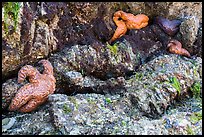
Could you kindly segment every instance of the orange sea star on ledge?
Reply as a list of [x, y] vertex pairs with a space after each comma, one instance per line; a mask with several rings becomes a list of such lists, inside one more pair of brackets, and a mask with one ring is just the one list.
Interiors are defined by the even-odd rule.
[[55, 90], [56, 84], [55, 86], [56, 81], [53, 75], [53, 68], [51, 64], [48, 60], [43, 60], [39, 61], [39, 63], [42, 63], [44, 67], [44, 70], [42, 75], [37, 69], [30, 65], [25, 65], [27, 66], [22, 67], [18, 73], [18, 83], [20, 83], [24, 81], [24, 80], [28, 75], [29, 79], [29, 83], [20, 88], [13, 99], [12, 100], [10, 106], [9, 104], [9, 109], [10, 111], [14, 111], [18, 110], [21, 112], [30, 112], [36, 109], [36, 108], [47, 100], [49, 94], [53, 94]]
[[182, 45], [179, 41], [175, 40], [171, 40], [167, 46], [167, 49], [170, 53], [182, 55], [188, 57], [192, 56], [190, 54], [186, 49], [182, 48]]
[[136, 15], [136, 16], [130, 13], [123, 12], [122, 10], [115, 12], [114, 17], [113, 15], [113, 20], [115, 23], [117, 27], [117, 28], [113, 36], [110, 40], [109, 43], [110, 43], [124, 35], [127, 31], [127, 29], [140, 29], [147, 26], [148, 24], [149, 19], [148, 16], [144, 15], [145, 14], [140, 14]]

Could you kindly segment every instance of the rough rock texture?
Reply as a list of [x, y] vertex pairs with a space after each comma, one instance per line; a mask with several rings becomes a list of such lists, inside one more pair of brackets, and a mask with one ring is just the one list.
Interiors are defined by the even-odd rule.
[[[11, 117], [14, 114], [12, 113], [11, 112], [10, 117], [8, 120], [4, 120], [8, 118], [8, 114], [7, 113], [7, 118], [3, 118], [2, 123], [2, 132], [3, 132], [10, 135], [43, 135], [56, 134], [57, 130], [56, 131], [52, 124], [52, 120], [49, 113], [49, 105], [45, 105], [39, 108], [35, 111], [34, 112], [25, 114], [21, 113], [16, 113], [15, 116]], [[14, 122], [9, 122], [11, 121], [16, 121]], [[10, 126], [7, 125], [11, 124], [10, 125]], [[3, 116], [5, 117], [4, 114]]]
[[[11, 115], [9, 119], [3, 116], [2, 124], [3, 122], [2, 134], [7, 135], [15, 134], [24, 135], [91, 135], [101, 135], [105, 134], [118, 135], [176, 135], [202, 135], [202, 105], [201, 100], [197, 100], [188, 98], [187, 100], [183, 100], [177, 104], [174, 108], [168, 109], [165, 115], [158, 119], [150, 119], [146, 117], [142, 117], [134, 107], [133, 107], [128, 99], [117, 95], [111, 96], [107, 96], [96, 94], [79, 94], [75, 96], [68, 96], [61, 94], [54, 94], [49, 97], [50, 102], [37, 110], [37, 111], [30, 114], [15, 114], [15, 116]], [[8, 120], [8, 119], [12, 122], [4, 122]]]
[[[116, 52], [112, 49], [106, 44], [101, 44], [97, 43], [93, 45], [75, 45], [70, 48], [66, 47], [62, 51], [55, 54], [50, 57], [50, 61], [54, 68], [54, 73], [57, 80], [57, 85], [64, 86], [68, 86], [71, 84], [67, 74], [67, 72], [72, 71], [76, 71], [80, 72], [85, 76], [92, 76], [99, 79], [104, 80], [132, 74], [132, 72], [136, 70], [139, 66], [151, 57], [157, 53], [163, 48], [161, 42], [157, 41], [155, 37], [145, 37], [149, 40], [142, 40], [138, 42], [140, 37], [136, 37], [133, 42], [134, 36], [139, 36], [139, 34], [135, 35], [133, 31], [132, 36], [119, 40], [116, 44]], [[147, 30], [143, 31], [137, 33], [148, 33]], [[137, 46], [132, 44], [137, 43]], [[68, 90], [70, 88], [65, 88]]]
[[[126, 80], [123, 86], [126, 90], [121, 94], [105, 94], [105, 95], [90, 93], [92, 94], [79, 94], [72, 96], [68, 96], [64, 94], [54, 94], [49, 96], [49, 102], [29, 114], [23, 119], [24, 114], [11, 112], [9, 114], [3, 115], [3, 119], [8, 118], [14, 118], [16, 122], [9, 122], [4, 124], [3, 127], [4, 134], [84, 134], [164, 134], [202, 134], [202, 119], [200, 115], [202, 108], [201, 100], [191, 98], [190, 88], [194, 82], [200, 83], [201, 89], [202, 92], [202, 59], [198, 57], [194, 59], [185, 58], [178, 55], [172, 54], [170, 55], [163, 55], [156, 58], [141, 66], [135, 75]], [[78, 72], [68, 72], [67, 77], [68, 75], [71, 81], [83, 81], [83, 77]], [[176, 77], [180, 86], [180, 94], [174, 85], [170, 80], [171, 77]], [[182, 98], [188, 99], [187, 102], [182, 102]], [[73, 75], [80, 77], [75, 80]], [[15, 118], [20, 117], [21, 120]], [[178, 108], [175, 113], [175, 108]], [[39, 119], [40, 116], [43, 119]]]
[[[193, 60], [181, 57], [180, 56], [171, 54], [172, 55], [166, 55], [160, 56], [142, 66], [136, 73], [134, 77], [127, 81], [125, 85], [127, 90], [126, 93], [130, 98], [131, 102], [137, 107], [138, 107], [140, 111], [144, 112], [144, 114], [154, 118], [159, 116], [159, 115], [163, 114], [168, 105], [175, 101], [172, 100], [178, 99], [182, 96], [186, 96], [190, 88], [194, 82], [198, 82], [202, 85], [202, 59], [198, 58], [193, 61]], [[173, 86], [176, 84], [173, 82], [171, 82], [173, 77], [177, 79], [180, 86]]]
[[[181, 23], [180, 28], [180, 32], [182, 37], [181, 39], [183, 44], [182, 44], [184, 48], [185, 48], [193, 55], [195, 55], [197, 52], [198, 54], [197, 49], [199, 49], [198, 47], [194, 46], [194, 44], [197, 38], [198, 34], [199, 24], [199, 19], [194, 16], [190, 16], [192, 17], [186, 17], [186, 19]], [[202, 43], [200, 46], [202, 47]]]
[[202, 59], [202, 26], [201, 26], [198, 31], [198, 36], [194, 44], [195, 44], [195, 49], [194, 47], [195, 51], [196, 53], [197, 51], [199, 57], [200, 56]]
[[[104, 2], [95, 3], [89, 2], [61, 2], [57, 3], [51, 2], [28, 2], [26, 3], [21, 3], [20, 14], [16, 32], [14, 32], [13, 22], [10, 15], [7, 23], [9, 24], [9, 31], [7, 36], [4, 29], [5, 24], [4, 15], [2, 21], [2, 72], [4, 81], [2, 85], [2, 107], [4, 110], [2, 116], [2, 128], [3, 134], [57, 134], [152, 134], [156, 135], [160, 134], [202, 134], [202, 107], [201, 100], [190, 98], [193, 93], [192, 86], [195, 82], [198, 83], [198, 94], [201, 98], [200, 93], [202, 90], [202, 59], [196, 55], [201, 56], [202, 52], [202, 2], [130, 2], [112, 2], [114, 3]], [[64, 93], [68, 94], [57, 94], [51, 95], [48, 102], [41, 106], [36, 110], [27, 114], [5, 111], [11, 99], [17, 91], [22, 85], [17, 84], [16, 78], [18, 70], [26, 64], [36, 66], [39, 71], [43, 71], [42, 67], [34, 63], [40, 58], [47, 58], [52, 64], [54, 68], [54, 74], [57, 81], [55, 93]], [[107, 46], [107, 41], [113, 36], [116, 26], [112, 19], [113, 14], [119, 10], [123, 10], [135, 14], [142, 13], [147, 15], [150, 19], [148, 26], [139, 30], [130, 30], [122, 37], [115, 41], [115, 45]], [[154, 17], [162, 16], [171, 20], [178, 19], [182, 21], [183, 25], [175, 37], [171, 37], [164, 33], [160, 27], [154, 23]], [[192, 58], [188, 58], [166, 52], [166, 48], [167, 44], [172, 38], [181, 41], [183, 45], [191, 51], [193, 56]], [[193, 28], [185, 31], [185, 26]], [[189, 44], [185, 43], [186, 36], [191, 38], [186, 40]], [[4, 7], [6, 3], [3, 3], [2, 9], [4, 13]], [[187, 99], [183, 103], [182, 98]]]
[[22, 82], [24, 83], [18, 84], [17, 82], [17, 78], [12, 78], [14, 79], [10, 79], [6, 81], [6, 82], [2, 84], [2, 109], [3, 109], [7, 108], [10, 103], [12, 99], [15, 95], [18, 90], [21, 86], [25, 85], [26, 81]]
[[[142, 13], [144, 13], [151, 17], [157, 16], [161, 16], [171, 19], [169, 20], [176, 19], [181, 19], [187, 16], [197, 16], [200, 22], [202, 23], [202, 6], [201, 2], [127, 2], [127, 4], [129, 8], [129, 10], [135, 14]], [[196, 9], [198, 10], [195, 10]]]
[[[117, 2], [101, 2], [97, 3], [91, 2], [61, 2], [57, 3], [51, 2], [20, 2], [21, 7], [19, 11], [17, 30], [14, 32], [13, 20], [11, 19], [12, 15], [8, 16], [8, 22], [5, 21], [5, 17], [2, 18], [2, 39], [3, 37], [2, 46], [2, 64], [3, 80], [17, 73], [19, 68], [28, 63], [37, 62], [39, 58], [45, 58], [52, 52], [60, 50], [66, 45], [70, 46], [80, 42], [87, 44], [91, 44], [96, 41], [104, 43], [110, 39], [114, 33], [116, 27], [112, 19], [113, 14], [118, 10], [123, 10], [126, 12], [130, 12], [134, 14], [143, 13], [150, 17], [150, 24], [152, 23], [152, 19], [156, 16], [163, 16], [172, 19], [183, 19], [189, 16], [195, 16], [201, 25], [202, 23], [202, 3], [200, 2], [162, 2], [123, 2], [125, 3]], [[9, 27], [9, 32], [7, 35], [4, 28], [6, 22]], [[6, 3], [3, 3], [2, 10], [4, 14], [4, 7]], [[195, 49], [200, 46], [196, 46]]]

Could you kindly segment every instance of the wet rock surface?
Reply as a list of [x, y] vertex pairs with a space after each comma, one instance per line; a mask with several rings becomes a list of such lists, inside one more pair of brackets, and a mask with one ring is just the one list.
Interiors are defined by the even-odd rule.
[[[8, 36], [3, 28], [2, 55], [2, 72], [3, 76], [2, 93], [2, 134], [39, 135], [65, 135], [69, 134], [73, 135], [92, 134], [136, 134], [141, 135], [151, 134], [155, 135], [162, 134], [191, 134], [202, 135], [202, 129], [202, 57], [202, 16], [201, 12], [202, 2], [191, 2], [187, 3], [177, 2], [131, 2], [119, 3], [121, 2], [105, 3], [62, 2], [56, 3], [50, 2], [29, 2], [21, 3], [20, 14], [16, 32], [13, 32], [13, 23], [9, 16], [8, 23], [10, 25]], [[57, 81], [55, 94], [49, 96], [48, 101], [30, 113], [8, 112], [7, 108], [11, 100], [19, 88], [29, 82], [28, 81], [18, 84], [16, 76], [19, 69], [26, 64], [34, 66], [42, 73], [43, 67], [36, 63], [40, 58], [46, 58], [52, 63], [54, 70], [54, 75]], [[116, 27], [112, 19], [113, 14], [118, 10], [122, 10], [136, 14], [142, 13], [147, 15], [150, 19], [148, 26], [139, 30], [129, 30], [125, 35], [109, 45], [107, 42], [113, 35]], [[156, 16], [161, 16], [171, 20], [176, 19], [182, 21], [178, 33], [174, 36], [170, 36], [163, 31], [160, 26], [153, 21]], [[171, 54], [166, 51], [166, 46], [171, 39], [176, 39], [182, 42], [182, 44], [194, 56], [187, 58], [179, 55]], [[2, 19], [2, 28], [6, 24]]]
[[[8, 120], [4, 120], [7, 119], [4, 115], [1, 116], [3, 116], [2, 123], [2, 132], [3, 132], [10, 135], [34, 135], [51, 134], [55, 134], [56, 131], [52, 124], [52, 118], [51, 120], [48, 108], [49, 110], [49, 105], [45, 105], [35, 111], [30, 113], [15, 113], [15, 114], [12, 112], [9, 114], [10, 116], [15, 115], [15, 116], [8, 118]], [[4, 121], [10, 121], [8, 122], [3, 122]], [[11, 120], [15, 122], [10, 122]], [[8, 117], [8, 113], [7, 115], [6, 117]], [[11, 126], [8, 126], [9, 125]]]
[[79, 94], [75, 96], [69, 96], [62, 94], [54, 94], [49, 97], [49, 103], [40, 108], [35, 112], [28, 114], [15, 114], [15, 116], [9, 118], [10, 120], [15, 119], [13, 123], [10, 121], [10, 128], [6, 129], [5, 127], [8, 127], [8, 123], [4, 122], [8, 119], [3, 116], [4, 125], [3, 126], [3, 134], [9, 134], [34, 135], [32, 134], [41, 135], [80, 135], [89, 134], [93, 135], [104, 134], [109, 134], [140, 135], [179, 135], [189, 135], [191, 134], [202, 135], [202, 111], [201, 113], [202, 105], [201, 100], [190, 99], [182, 100], [176, 105], [171, 109], [167, 110], [166, 114], [158, 119], [150, 119], [146, 117], [142, 117], [137, 109], [133, 108], [131, 104], [126, 98], [119, 95], [109, 96], [100, 95], [96, 94]]
[[[4, 134], [83, 134], [202, 134], [201, 126], [200, 112], [202, 109], [202, 105], [201, 100], [192, 98], [189, 89], [195, 81], [199, 82], [202, 86], [202, 59], [200, 58], [191, 59], [177, 55], [171, 54], [169, 55], [163, 55], [158, 57], [141, 66], [135, 75], [126, 80], [123, 86], [126, 90], [121, 92], [123, 94], [94, 94], [96, 93], [77, 94], [73, 96], [68, 96], [64, 94], [54, 94], [49, 96], [48, 102], [41, 106], [37, 110], [27, 114], [18, 113], [14, 112], [10, 112], [6, 115], [3, 114], [3, 119], [6, 118], [24, 117], [21, 115], [28, 115], [21, 121], [17, 120], [9, 129], [4, 129]], [[179, 93], [169, 80], [169, 77], [175, 77], [178, 79], [180, 86], [180, 95]], [[77, 77], [82, 79], [77, 79], [78, 83], [84, 79], [79, 73], [73, 72], [69, 72], [68, 76], [73, 80]], [[32, 120], [37, 116], [46, 119], [42, 121], [38, 119]], [[35, 126], [38, 121], [41, 125], [39, 127]], [[45, 124], [46, 125], [46, 129], [40, 127]], [[195, 121], [194, 114], [197, 117]], [[28, 131], [24, 129], [29, 128]], [[181, 98], [186, 98], [185, 100]]]
[[[186, 19], [181, 23], [180, 28], [180, 32], [182, 36], [182, 39], [181, 37], [183, 45], [188, 51], [194, 55], [196, 51], [194, 44], [197, 38], [198, 34], [199, 25], [199, 21], [198, 18], [197, 18], [194, 16], [190, 17], [186, 17]], [[202, 45], [201, 43], [200, 47]]]
[[[126, 85], [128, 88], [126, 93], [130, 98], [133, 104], [137, 107], [146, 115], [155, 118], [160, 116], [164, 113], [166, 108], [172, 103], [173, 103], [175, 99], [179, 99], [182, 96], [187, 96], [190, 88], [195, 81], [198, 81], [201, 85], [202, 81], [202, 65], [201, 58], [197, 58], [197, 63], [192, 63], [190, 59], [181, 57], [177, 55], [164, 55], [158, 57], [142, 66], [132, 79], [128, 80]], [[178, 79], [178, 85], [179, 86], [175, 87], [175, 80], [172, 84], [172, 79]], [[191, 70], [192, 67], [195, 70]]]
[[[49, 2], [41, 2], [37, 3], [31, 2], [26, 3], [20, 2], [20, 7], [17, 26], [17, 31], [13, 30], [14, 26], [13, 24], [12, 15], [8, 15], [8, 20], [7, 22], [4, 15], [2, 19], [3, 25], [9, 26], [8, 35], [3, 26], [2, 38], [3, 38], [2, 45], [3, 49], [2, 64], [3, 80], [10, 78], [24, 65], [28, 63], [33, 63], [37, 62], [39, 58], [43, 58], [47, 57], [52, 53], [56, 51], [61, 50], [67, 45], [71, 46], [82, 43], [91, 44], [91, 45], [97, 41], [104, 43], [110, 39], [114, 33], [116, 27], [112, 19], [113, 14], [118, 10], [123, 10], [135, 14], [144, 13], [150, 18], [149, 24], [152, 24], [153, 18], [157, 16], [162, 16], [171, 20], [176, 19], [183, 20], [187, 17], [194, 16], [198, 20], [199, 24], [202, 24], [202, 15], [201, 13], [202, 3], [198, 2], [191, 2], [187, 3], [177, 2], [130, 2], [125, 3], [115, 2], [111, 3], [107, 2], [102, 2], [96, 3], [88, 2], [61, 2], [57, 3]], [[3, 13], [5, 10], [4, 8], [6, 4], [5, 2], [2, 7]], [[197, 55], [197, 50], [190, 52], [196, 52], [193, 54]], [[193, 46], [196, 50], [200, 45], [198, 46]], [[197, 35], [194, 39], [194, 41], [197, 40]], [[186, 35], [183, 36], [185, 39]]]
[[20, 84], [17, 83], [17, 78], [12, 78], [14, 79], [10, 79], [6, 81], [6, 82], [2, 84], [2, 109], [6, 109], [9, 105], [10, 104], [12, 99], [15, 95], [20, 87], [26, 84], [26, 82], [27, 82], [29, 81], [25, 81]]

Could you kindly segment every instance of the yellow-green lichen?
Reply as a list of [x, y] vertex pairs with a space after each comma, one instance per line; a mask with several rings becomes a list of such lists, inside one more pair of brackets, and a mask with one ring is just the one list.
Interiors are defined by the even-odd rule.
[[190, 119], [191, 123], [194, 124], [195, 124], [202, 119], [202, 111], [197, 111], [199, 112], [195, 112], [191, 114]]
[[195, 135], [194, 131], [192, 129], [189, 125], [187, 125], [187, 129], [186, 130], [188, 135]]
[[143, 73], [135, 72], [135, 79], [138, 80], [138, 81], [143, 79], [144, 75]]

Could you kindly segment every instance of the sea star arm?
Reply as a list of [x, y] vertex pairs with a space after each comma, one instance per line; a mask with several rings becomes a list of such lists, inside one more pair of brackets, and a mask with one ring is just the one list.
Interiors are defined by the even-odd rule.
[[12, 111], [18, 110], [21, 106], [25, 105], [31, 98], [32, 100], [32, 92], [34, 89], [34, 88], [30, 83], [28, 84], [27, 84], [19, 89], [19, 90], [16, 94], [14, 98], [12, 100], [9, 106], [9, 110]]
[[125, 35], [126, 31], [127, 33], [127, 28], [125, 23], [121, 20], [114, 19], [114, 21], [117, 26], [117, 28], [113, 36], [109, 42], [110, 43], [124, 35]]
[[182, 48], [182, 45], [179, 41], [175, 40], [171, 40], [167, 46], [167, 48], [171, 54], [172, 53], [182, 55], [188, 57], [192, 56], [190, 54], [186, 49]]
[[26, 104], [20, 108], [20, 112], [30, 112], [37, 108], [37, 106], [38, 106], [45, 102], [47, 98], [41, 99], [43, 100], [38, 100], [34, 98], [35, 99], [32, 99]]
[[24, 66], [19, 70], [18, 75], [18, 83], [22, 83], [27, 76], [29, 77], [29, 81], [32, 83], [38, 82], [37, 81], [37, 80], [40, 74], [37, 69], [30, 65], [25, 65], [27, 66]]
[[135, 16], [130, 16], [127, 20], [126, 22], [125, 20], [126, 25], [128, 29], [140, 29], [146, 27], [148, 24], [149, 19], [146, 15], [142, 14], [139, 14]]
[[43, 75], [44, 74], [53, 75], [53, 68], [51, 63], [47, 60], [44, 59], [40, 61], [37, 63], [42, 63], [44, 67]]

